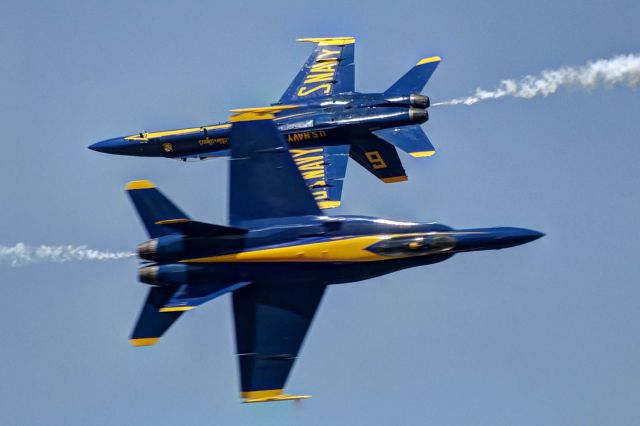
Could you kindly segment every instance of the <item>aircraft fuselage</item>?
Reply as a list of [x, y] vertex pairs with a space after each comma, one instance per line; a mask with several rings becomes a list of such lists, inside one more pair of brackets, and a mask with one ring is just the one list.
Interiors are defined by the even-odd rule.
[[278, 284], [283, 282], [339, 284], [363, 280], [407, 268], [440, 262], [460, 252], [507, 248], [532, 241], [542, 236], [540, 232], [519, 228], [492, 228], [455, 230], [445, 225], [434, 223], [406, 223], [366, 217], [345, 216], [321, 217], [303, 218], [296, 223], [269, 223], [262, 227], [254, 222], [250, 231], [244, 235], [205, 237], [170, 235], [145, 242], [138, 246], [139, 257], [155, 263], [140, 268], [140, 280], [148, 284], [164, 286], [176, 286], [187, 283], [194, 285], [205, 284], [213, 280], [230, 282], [247, 281]]
[[[417, 94], [408, 94], [404, 96], [393, 96], [381, 94], [351, 93], [322, 98], [311, 103], [299, 104], [276, 115], [275, 122], [292, 149], [348, 144], [350, 140], [357, 140], [359, 136], [365, 137], [375, 130], [423, 123], [428, 121], [429, 97]], [[186, 161], [229, 155], [229, 137], [231, 126], [228, 122], [221, 124], [174, 130], [142, 133], [110, 139], [93, 144], [89, 148], [101, 152], [122, 155], [171, 158]]]

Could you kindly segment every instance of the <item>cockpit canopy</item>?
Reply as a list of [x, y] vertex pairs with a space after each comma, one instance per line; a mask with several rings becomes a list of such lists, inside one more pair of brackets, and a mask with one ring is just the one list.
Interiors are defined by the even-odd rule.
[[419, 256], [440, 253], [448, 251], [454, 248], [456, 244], [455, 238], [451, 234], [437, 233], [435, 234], [416, 235], [393, 237], [379, 242], [369, 247], [368, 250], [379, 255], [393, 257]]

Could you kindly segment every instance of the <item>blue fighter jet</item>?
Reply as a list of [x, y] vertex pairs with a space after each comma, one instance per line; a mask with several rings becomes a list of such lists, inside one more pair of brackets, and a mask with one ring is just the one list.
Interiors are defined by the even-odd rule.
[[[315, 49], [278, 102], [262, 111], [275, 113], [277, 126], [290, 146], [293, 157], [320, 208], [334, 208], [340, 205], [342, 188], [349, 156], [385, 183], [400, 182], [408, 179], [396, 150], [396, 146], [414, 157], [429, 157], [436, 151], [419, 125], [428, 120], [429, 97], [419, 94], [440, 62], [440, 57], [424, 58], [383, 93], [360, 93], [355, 91], [354, 37], [335, 38], [304, 38], [297, 41], [316, 43]], [[229, 155], [229, 136], [231, 125], [227, 123], [167, 131], [147, 132], [107, 140], [91, 145], [91, 149], [101, 152], [124, 155], [173, 158], [181, 160], [202, 159]]]
[[134, 346], [152, 346], [183, 313], [224, 294], [231, 292], [242, 396], [245, 403], [309, 398], [284, 394], [283, 389], [313, 318], [328, 285], [360, 281], [407, 268], [433, 264], [448, 259], [457, 253], [508, 248], [530, 242], [544, 235], [538, 231], [511, 227], [456, 229], [438, 223], [412, 223], [362, 216], [323, 216], [298, 170], [272, 113], [239, 113], [231, 118], [230, 145], [230, 183], [229, 226], [194, 221], [162, 195], [150, 181], [130, 181], [126, 189], [151, 239], [138, 246], [138, 256], [147, 263], [139, 268], [139, 280], [151, 286], [131, 338]]

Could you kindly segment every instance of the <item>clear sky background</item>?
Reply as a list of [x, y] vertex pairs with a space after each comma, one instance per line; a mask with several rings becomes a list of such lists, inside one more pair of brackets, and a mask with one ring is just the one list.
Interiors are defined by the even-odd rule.
[[[637, 256], [640, 237], [640, 92], [623, 87], [586, 91], [563, 89], [549, 98], [497, 100], [474, 105], [433, 109], [425, 129], [438, 150], [435, 157], [420, 160], [401, 155], [410, 179], [407, 183], [384, 185], [352, 162], [348, 168], [343, 207], [331, 213], [372, 215], [398, 219], [438, 221], [457, 227], [518, 226], [544, 231], [548, 236], [529, 245], [502, 251], [459, 255], [442, 264], [405, 271], [361, 283], [331, 287], [324, 300], [286, 390], [315, 396], [305, 402], [240, 405], [229, 299], [222, 297], [184, 316], [155, 348], [131, 348], [127, 340], [147, 288], [136, 281], [137, 261], [46, 263], [16, 268], [0, 264], [0, 425], [238, 424], [277, 425], [429, 424], [434, 425], [640, 425], [640, 268]], [[640, 53], [639, 1], [423, 1], [323, 2], [95, 1], [41, 2], [4, 0], [0, 5], [0, 244], [84, 244], [97, 249], [130, 250], [147, 238], [122, 189], [127, 180], [151, 179], [195, 219], [226, 223], [227, 167], [225, 159], [186, 164], [170, 160], [110, 156], [85, 149], [91, 142], [132, 133], [207, 124], [225, 120], [231, 108], [263, 106], [277, 100], [310, 52], [311, 45], [294, 43], [295, 37], [356, 36], [356, 89], [381, 92], [423, 56], [439, 55], [444, 59], [425, 90], [436, 101], [470, 94], [479, 86], [490, 90], [502, 79], [622, 53]]]

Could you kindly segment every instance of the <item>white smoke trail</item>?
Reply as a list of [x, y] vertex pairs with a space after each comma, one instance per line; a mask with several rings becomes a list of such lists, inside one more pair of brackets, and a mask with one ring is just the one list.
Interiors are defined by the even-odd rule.
[[619, 55], [609, 59], [600, 59], [582, 66], [570, 67], [562, 67], [558, 69], [542, 71], [538, 76], [528, 75], [518, 80], [510, 79], [501, 81], [497, 88], [489, 91], [478, 88], [472, 96], [458, 98], [433, 104], [433, 106], [470, 105], [489, 99], [497, 99], [508, 96], [527, 99], [542, 95], [547, 96], [554, 93], [562, 86], [571, 86], [591, 89], [602, 83], [605, 87], [621, 84], [634, 88], [640, 83], [640, 55], [634, 54]]
[[74, 246], [70, 245], [54, 246], [43, 245], [35, 246], [29, 246], [22, 243], [19, 243], [13, 246], [6, 246], [0, 245], [0, 264], [7, 263], [14, 267], [23, 266], [29, 264], [45, 262], [63, 263], [71, 261], [78, 261], [93, 260], [100, 261], [124, 259], [135, 256], [135, 253], [127, 252], [121, 252], [101, 251], [87, 248], [87, 246]]

